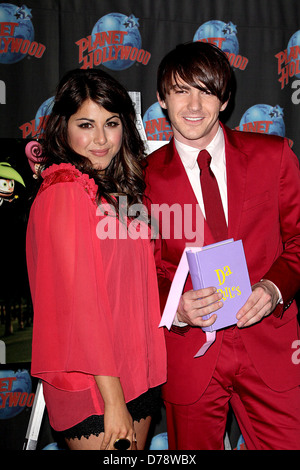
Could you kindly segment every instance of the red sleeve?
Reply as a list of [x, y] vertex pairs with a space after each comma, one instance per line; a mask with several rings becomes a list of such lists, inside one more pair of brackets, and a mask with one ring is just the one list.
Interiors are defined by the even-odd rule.
[[299, 289], [300, 281], [300, 182], [299, 161], [288, 145], [286, 138], [284, 144], [281, 163], [281, 170], [279, 184], [279, 195], [280, 226], [282, 239], [284, 248], [282, 253], [275, 261], [269, 270], [263, 277], [270, 280], [280, 289], [285, 306], [288, 306]]
[[27, 261], [34, 311], [34, 324], [32, 354], [32, 373], [55, 386], [64, 390], [82, 390], [87, 388], [88, 375], [105, 375], [118, 376], [117, 367], [115, 363], [112, 318], [106, 287], [105, 274], [102, 263], [101, 250], [101, 243], [96, 234], [96, 208], [83, 188], [76, 183], [60, 183], [50, 187], [39, 196], [32, 207], [27, 231]]

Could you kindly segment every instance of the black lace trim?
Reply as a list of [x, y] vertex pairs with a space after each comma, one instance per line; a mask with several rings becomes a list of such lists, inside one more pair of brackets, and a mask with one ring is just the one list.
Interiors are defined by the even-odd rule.
[[[160, 411], [161, 404], [160, 397], [160, 387], [155, 387], [157, 388], [150, 389], [146, 392], [132, 401], [127, 403], [128, 410], [134, 421], [139, 421], [146, 418], [148, 416], [153, 416]], [[80, 439], [84, 437], [88, 439], [91, 434], [97, 436], [102, 432], [104, 432], [104, 419], [103, 415], [92, 415], [76, 425], [66, 430], [59, 432], [60, 436], [67, 439]]]

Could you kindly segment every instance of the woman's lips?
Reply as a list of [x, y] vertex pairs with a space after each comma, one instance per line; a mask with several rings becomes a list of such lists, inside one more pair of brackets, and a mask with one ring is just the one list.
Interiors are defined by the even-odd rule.
[[110, 149], [100, 149], [102, 150], [98, 149], [100, 150], [90, 150], [90, 153], [97, 157], [106, 156], [108, 154], [109, 150]]

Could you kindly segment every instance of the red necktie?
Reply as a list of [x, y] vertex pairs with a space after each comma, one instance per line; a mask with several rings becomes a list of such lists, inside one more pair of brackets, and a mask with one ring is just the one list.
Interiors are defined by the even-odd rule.
[[216, 242], [224, 240], [228, 237], [228, 233], [226, 221], [217, 181], [213, 173], [210, 168], [211, 156], [207, 150], [203, 150], [199, 152], [197, 160], [200, 170], [200, 180], [207, 223], [214, 237]]

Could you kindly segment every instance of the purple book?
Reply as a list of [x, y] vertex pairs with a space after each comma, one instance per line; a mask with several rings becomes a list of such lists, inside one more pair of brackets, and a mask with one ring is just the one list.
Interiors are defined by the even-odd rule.
[[[200, 248], [188, 250], [186, 253], [188, 261], [190, 273], [194, 290], [206, 287], [215, 286], [223, 295], [223, 307], [216, 312], [217, 318], [214, 324], [209, 327], [203, 328], [203, 331], [215, 331], [233, 325], [237, 323], [236, 315], [238, 311], [244, 304], [252, 292], [242, 241], [234, 241], [232, 239], [222, 242]], [[212, 315], [211, 314], [202, 318], [207, 319]]]

